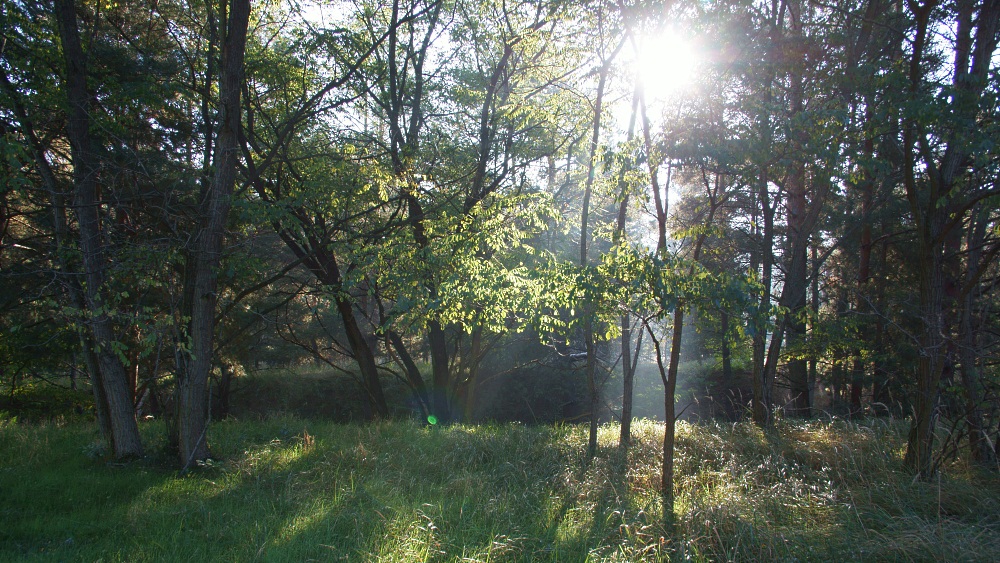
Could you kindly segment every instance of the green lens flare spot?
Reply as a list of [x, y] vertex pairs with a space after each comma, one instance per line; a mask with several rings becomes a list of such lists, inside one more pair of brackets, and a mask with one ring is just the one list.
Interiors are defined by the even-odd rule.
[[435, 425], [439, 422], [438, 421], [437, 417], [433, 415], [429, 415], [427, 418], [427, 422], [431, 425]]

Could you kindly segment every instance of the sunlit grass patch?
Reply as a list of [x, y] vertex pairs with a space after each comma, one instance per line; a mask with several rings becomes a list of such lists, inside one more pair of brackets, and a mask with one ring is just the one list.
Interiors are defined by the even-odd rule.
[[996, 475], [959, 463], [947, 466], [939, 482], [915, 482], [902, 468], [899, 452], [906, 428], [882, 421], [783, 421], [766, 433], [750, 424], [680, 423], [677, 430], [675, 528], [669, 533], [662, 525], [659, 485], [663, 424], [636, 420], [627, 459], [617, 447], [618, 426], [601, 426], [597, 458], [586, 459], [586, 426], [458, 425], [432, 427], [412, 422], [343, 425], [284, 417], [252, 422], [225, 421], [211, 426], [210, 442], [216, 459], [208, 466], [182, 476], [173, 467], [174, 459], [163, 454], [163, 423], [155, 422], [141, 426], [152, 457], [124, 465], [110, 463], [92, 448], [98, 437], [92, 427], [68, 424], [5, 425], [0, 430], [0, 560], [211, 561], [519, 561], [926, 560], [930, 559], [999, 560], [1000, 488]]

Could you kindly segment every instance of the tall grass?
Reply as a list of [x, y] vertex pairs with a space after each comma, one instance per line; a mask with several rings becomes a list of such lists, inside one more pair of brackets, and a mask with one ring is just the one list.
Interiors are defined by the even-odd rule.
[[[225, 421], [212, 426], [211, 442], [218, 462], [184, 477], [169, 468], [173, 458], [161, 454], [122, 466], [107, 462], [92, 427], [75, 424], [16, 424], [0, 421], [0, 559], [78, 561], [532, 561], [692, 561], [1000, 560], [1000, 483], [996, 474], [980, 473], [961, 464], [947, 467], [939, 482], [916, 483], [901, 468], [902, 428], [885, 421], [784, 423], [768, 434], [746, 424], [680, 424], [678, 435], [676, 526], [672, 536], [663, 533], [657, 487], [662, 425], [642, 420], [634, 426], [635, 442], [626, 460], [616, 448], [617, 427], [601, 427], [598, 458], [586, 461], [586, 428], [571, 426], [478, 426], [424, 427], [408, 421], [346, 426], [286, 417], [253, 422]], [[162, 445], [162, 425], [150, 422], [141, 427], [154, 452]]]

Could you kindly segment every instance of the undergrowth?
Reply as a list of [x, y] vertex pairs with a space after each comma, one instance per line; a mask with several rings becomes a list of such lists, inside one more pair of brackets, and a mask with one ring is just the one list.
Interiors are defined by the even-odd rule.
[[213, 463], [182, 477], [162, 449], [162, 424], [145, 423], [141, 429], [153, 455], [125, 465], [108, 462], [91, 425], [62, 423], [21, 424], [0, 420], [0, 559], [79, 561], [513, 561], [1000, 561], [1000, 483], [996, 472], [984, 472], [956, 462], [931, 483], [915, 482], [902, 468], [903, 427], [887, 421], [781, 422], [774, 431], [764, 432], [749, 424], [679, 424], [678, 435], [675, 526], [670, 534], [662, 528], [658, 486], [662, 425], [646, 420], [634, 424], [634, 442], [626, 460], [616, 447], [617, 426], [601, 427], [598, 457], [587, 461], [585, 427], [512, 425], [427, 427], [409, 421], [346, 426], [286, 417], [252, 422], [224, 421], [212, 426]]

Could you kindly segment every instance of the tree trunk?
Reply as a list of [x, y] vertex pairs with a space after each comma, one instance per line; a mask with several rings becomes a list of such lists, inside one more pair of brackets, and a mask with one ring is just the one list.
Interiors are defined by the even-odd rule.
[[439, 320], [435, 318], [428, 323], [428, 338], [430, 347], [432, 370], [432, 415], [436, 417], [436, 423], [447, 424], [453, 421], [451, 405], [448, 395], [451, 385], [446, 336]]
[[[955, 294], [946, 285], [958, 279], [952, 267], [946, 274], [946, 250], [954, 250], [952, 217], [969, 204], [969, 188], [959, 183], [970, 167], [971, 148], [961, 127], [946, 130], [944, 152], [926, 150], [928, 142], [924, 129], [910, 116], [903, 121], [903, 182], [917, 233], [920, 273], [920, 308], [923, 331], [919, 338], [920, 352], [917, 374], [917, 391], [905, 462], [921, 478], [929, 478], [935, 470], [933, 453], [934, 435], [934, 419], [942, 374], [949, 361], [946, 316], [948, 312], [946, 304]], [[949, 7], [956, 11], [957, 28], [953, 78], [954, 93], [950, 98], [950, 123], [974, 125], [998, 39], [997, 31], [1000, 26], [1000, 0], [990, 0], [984, 3], [960, 2]], [[913, 12], [914, 27], [907, 94], [917, 100], [925, 83], [924, 57], [934, 26], [931, 17], [938, 5], [937, 0], [929, 0], [923, 4], [907, 4]]]
[[[788, 40], [793, 47], [794, 56], [789, 74], [789, 119], [792, 123], [791, 148], [795, 160], [791, 166], [791, 171], [786, 180], [787, 202], [788, 244], [791, 256], [784, 284], [783, 293], [788, 292], [787, 305], [790, 313], [785, 322], [789, 346], [802, 346], [805, 335], [805, 325], [801, 317], [806, 307], [807, 259], [810, 226], [807, 216], [807, 193], [805, 163], [802, 154], [808, 134], [800, 129], [804, 126], [793, 124], [804, 109], [803, 79], [804, 61], [801, 0], [789, 0], [787, 4], [790, 21]], [[792, 400], [789, 414], [809, 418], [811, 411], [807, 364], [805, 358], [797, 357], [788, 361], [788, 376]], [[774, 349], [776, 363], [781, 340], [777, 338], [771, 341], [778, 344]]]
[[463, 354], [460, 371], [461, 379], [457, 383], [454, 394], [457, 398], [461, 408], [463, 422], [471, 422], [474, 414], [476, 397], [476, 388], [481, 361], [484, 355], [483, 348], [483, 330], [481, 326], [477, 326], [472, 330], [468, 355]]
[[181, 467], [186, 469], [196, 462], [203, 461], [210, 456], [206, 436], [209, 416], [208, 379], [212, 366], [218, 278], [218, 269], [221, 259], [224, 233], [236, 179], [236, 170], [240, 151], [241, 109], [240, 97], [244, 83], [244, 62], [250, 7], [250, 0], [231, 0], [226, 23], [219, 80], [219, 129], [214, 149], [214, 171], [211, 183], [203, 187], [199, 211], [200, 216], [199, 227], [186, 260], [186, 285], [184, 310], [188, 317], [187, 333], [189, 350], [181, 353], [181, 363], [178, 367], [177, 436]]
[[364, 333], [359, 326], [350, 298], [339, 291], [335, 299], [338, 311], [343, 322], [349, 345], [361, 370], [362, 386], [366, 394], [367, 410], [370, 417], [380, 419], [388, 417], [389, 413], [379, 376], [374, 354]]
[[[623, 389], [619, 444], [620, 448], [627, 449], [630, 443], [631, 435], [631, 428], [634, 394], [634, 381], [635, 367], [632, 361], [631, 326], [631, 314], [627, 312], [620, 317], [621, 343], [621, 355], [623, 382]], [[626, 226], [630, 194], [630, 190], [625, 180], [626, 173], [632, 166], [623, 164], [618, 181], [620, 196], [620, 200], [614, 237], [614, 241], [617, 245], [623, 240]], [[633, 95], [633, 100], [626, 143], [630, 145], [634, 138], [635, 126], [638, 112], [639, 94], [637, 90]]]
[[[762, 173], [759, 190], [759, 204], [762, 212], [763, 226], [759, 243], [761, 276], [760, 280], [762, 288], [760, 301], [756, 317], [753, 322], [755, 328], [752, 341], [753, 363], [752, 383], [753, 387], [752, 412], [753, 421], [759, 426], [766, 427], [772, 423], [771, 412], [772, 404], [771, 395], [773, 380], [766, 368], [767, 325], [771, 312], [771, 291], [774, 257], [773, 253], [774, 233], [774, 209], [771, 204], [768, 192], [768, 181], [766, 173]], [[772, 338], [781, 338], [781, 331], [776, 331]]]
[[722, 398], [723, 407], [725, 414], [727, 420], [734, 421], [738, 420], [737, 402], [737, 396], [733, 394], [736, 391], [735, 386], [735, 379], [733, 371], [731, 355], [731, 348], [728, 335], [729, 331], [730, 316], [728, 312], [724, 310], [720, 312], [721, 331], [721, 343], [722, 381], [720, 386], [720, 390], [724, 391], [726, 396]]
[[920, 246], [920, 311], [924, 327], [920, 339], [920, 355], [917, 367], [917, 392], [912, 425], [908, 439], [905, 464], [926, 479], [933, 473], [934, 415], [937, 407], [938, 389], [944, 365], [944, 357], [941, 351], [944, 345], [943, 324], [943, 298], [944, 294], [941, 258], [938, 249], [930, 245], [927, 237], [923, 237]]
[[420, 404], [425, 418], [430, 413], [431, 405], [425, 383], [419, 369], [406, 348], [400, 335], [396, 331], [389, 330], [386, 334], [389, 341], [399, 358], [405, 370], [408, 385], [413, 389]]
[[[588, 162], [588, 174], [586, 180], [581, 214], [580, 253], [580, 266], [583, 270], [589, 265], [588, 244], [589, 234], [588, 229], [590, 201], [596, 174], [597, 156], [600, 135], [604, 93], [608, 74], [610, 70], [610, 60], [604, 60], [599, 71], [598, 84], [595, 102]], [[585, 372], [591, 405], [590, 412], [590, 426], [588, 440], [588, 454], [591, 458], [596, 454], [597, 444], [598, 414], [599, 399], [596, 378], [596, 359], [592, 321], [589, 309], [593, 306], [588, 303], [581, 312], [586, 317], [583, 324], [583, 336], [587, 354]], [[615, 51], [615, 55], [624, 43], [621, 42]], [[588, 300], [592, 297], [588, 295]]]
[[629, 315], [621, 315], [621, 355], [623, 379], [623, 392], [619, 443], [619, 447], [625, 448], [629, 446], [631, 438], [631, 424], [633, 416], [634, 376], [635, 371], [631, 361], [632, 346], [631, 341], [631, 320]]
[[101, 406], [105, 407], [106, 421], [102, 421], [102, 429], [110, 432], [112, 449], [116, 458], [139, 457], [144, 453], [133, 408], [125, 367], [113, 349], [116, 343], [112, 321], [105, 309], [109, 304], [105, 291], [105, 258], [101, 231], [100, 204], [97, 193], [100, 168], [93, 146], [89, 121], [90, 98], [86, 83], [87, 77], [86, 56], [82, 49], [78, 30], [75, 4], [73, 0], [59, 0], [56, 5], [60, 36], [66, 68], [66, 89], [69, 105], [67, 128], [73, 164], [73, 181], [76, 193], [74, 205], [80, 233], [80, 247], [84, 270], [85, 289], [83, 297], [89, 316], [86, 322], [91, 341], [84, 344], [94, 348], [95, 397], [100, 417]]
[[676, 423], [675, 398], [677, 366], [675, 356], [678, 360], [683, 326], [683, 308], [678, 306], [673, 315], [673, 334], [670, 354], [667, 367], [663, 362], [663, 351], [660, 341], [653, 332], [652, 328], [647, 322], [644, 326], [653, 345], [658, 369], [664, 389], [664, 420], [665, 424], [661, 455], [661, 496], [663, 515], [663, 524], [668, 530], [672, 530], [674, 523], [674, 497], [673, 488], [674, 466], [674, 454]]
[[966, 245], [968, 250], [964, 292], [960, 309], [959, 336], [959, 358], [965, 402], [966, 418], [969, 428], [969, 444], [971, 459], [984, 466], [994, 466], [996, 462], [995, 446], [991, 444], [987, 434], [983, 413], [984, 395], [982, 380], [977, 360], [979, 353], [976, 336], [980, 329], [976, 326], [975, 313], [977, 307], [979, 264], [986, 235], [987, 224], [986, 215], [976, 208], [972, 213]]

